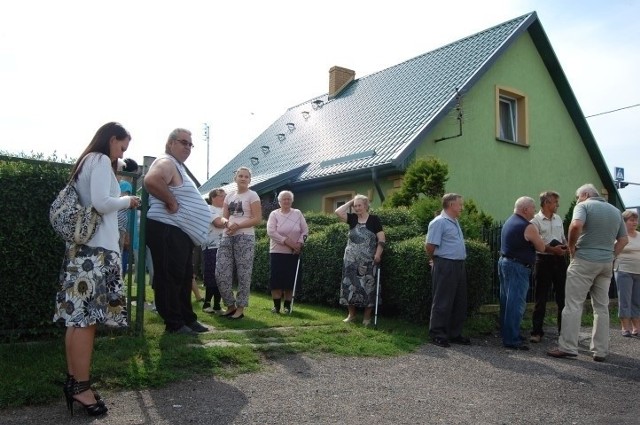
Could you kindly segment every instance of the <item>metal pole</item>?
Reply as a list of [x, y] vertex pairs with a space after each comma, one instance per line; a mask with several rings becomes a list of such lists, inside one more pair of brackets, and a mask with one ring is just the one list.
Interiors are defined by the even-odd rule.
[[210, 168], [209, 166], [210, 156], [209, 135], [209, 125], [206, 123], [204, 123], [204, 136], [207, 147], [207, 168], [206, 166], [207, 172], [207, 182], [209, 179], [209, 172]]
[[146, 281], [146, 219], [149, 202], [149, 195], [144, 186], [144, 177], [156, 157], [144, 156], [143, 161], [143, 167], [141, 179], [141, 208], [139, 228], [138, 257], [138, 264], [136, 264], [137, 295], [136, 302], [136, 314], [135, 333], [140, 336], [143, 334], [144, 312]]

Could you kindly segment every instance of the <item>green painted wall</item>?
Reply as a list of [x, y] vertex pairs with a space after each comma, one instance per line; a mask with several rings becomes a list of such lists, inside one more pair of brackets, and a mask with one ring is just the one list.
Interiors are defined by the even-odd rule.
[[[537, 201], [539, 193], [545, 190], [556, 190], [561, 196], [559, 213], [564, 217], [577, 189], [583, 183], [590, 182], [601, 188], [602, 184], [584, 146], [528, 33], [524, 33], [499, 59], [462, 99], [463, 120], [463, 136], [435, 143], [434, 139], [458, 134], [458, 125], [454, 112], [439, 124], [416, 151], [416, 157], [435, 156], [445, 161], [449, 166], [449, 180], [446, 186], [447, 192], [456, 192], [475, 200], [479, 207], [497, 220], [504, 220], [512, 213], [514, 201], [521, 196], [530, 196]], [[495, 137], [495, 93], [496, 85], [517, 90], [528, 98], [529, 148], [498, 141]]]

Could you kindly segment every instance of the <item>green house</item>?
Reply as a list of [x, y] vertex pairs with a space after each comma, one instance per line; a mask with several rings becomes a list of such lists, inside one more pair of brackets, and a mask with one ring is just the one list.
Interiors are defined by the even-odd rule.
[[272, 200], [281, 189], [293, 190], [296, 209], [330, 212], [357, 193], [368, 195], [374, 208], [401, 186], [405, 168], [416, 158], [434, 156], [449, 164], [449, 176], [445, 189], [475, 200], [479, 208], [500, 220], [510, 215], [516, 198], [526, 195], [535, 198], [543, 190], [555, 190], [561, 194], [561, 215], [566, 212], [577, 188], [587, 182], [595, 184], [613, 205], [624, 207], [601, 153], [537, 15], [532, 12], [370, 75], [356, 79], [354, 70], [334, 66], [329, 72], [329, 91], [290, 108], [241, 152], [199, 188], [203, 195], [216, 186], [234, 191], [233, 172], [242, 165], [252, 169], [252, 188], [265, 200]]

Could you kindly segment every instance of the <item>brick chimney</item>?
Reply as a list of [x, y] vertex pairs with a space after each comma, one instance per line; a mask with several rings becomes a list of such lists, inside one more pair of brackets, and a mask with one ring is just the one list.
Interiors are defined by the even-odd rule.
[[331, 99], [337, 96], [350, 82], [354, 80], [355, 76], [355, 71], [345, 68], [337, 66], [333, 66], [329, 71], [330, 76], [329, 83], [329, 87], [328, 98]]

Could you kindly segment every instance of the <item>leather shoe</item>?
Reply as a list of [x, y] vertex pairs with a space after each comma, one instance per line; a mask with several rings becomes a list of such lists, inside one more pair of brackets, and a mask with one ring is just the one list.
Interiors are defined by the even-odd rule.
[[187, 325], [189, 328], [195, 332], [200, 333], [208, 332], [210, 330], [209, 329], [197, 321], [195, 321]]
[[451, 346], [450, 345], [447, 339], [440, 337], [434, 337], [433, 339], [432, 337], [431, 343], [438, 346], [446, 348]]
[[607, 359], [605, 357], [601, 356], [594, 355], [593, 358], [594, 361], [599, 362], [603, 362]]
[[458, 336], [450, 339], [449, 342], [454, 344], [465, 345], [471, 345], [471, 340], [468, 338], [461, 335]]
[[560, 350], [561, 349], [557, 348], [547, 352], [547, 355], [552, 357], [559, 358], [577, 357], [577, 354], [568, 353]]
[[196, 332], [189, 327], [185, 325], [184, 325], [180, 328], [172, 330], [168, 330], [166, 331], [167, 333], [176, 334], [180, 334], [193, 336], [197, 335], [197, 332]]

